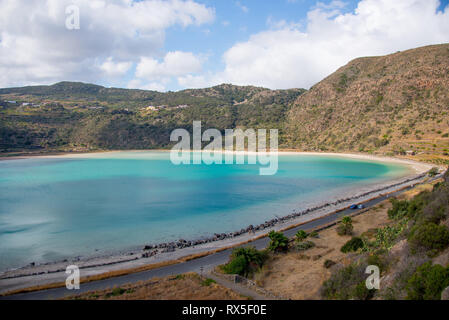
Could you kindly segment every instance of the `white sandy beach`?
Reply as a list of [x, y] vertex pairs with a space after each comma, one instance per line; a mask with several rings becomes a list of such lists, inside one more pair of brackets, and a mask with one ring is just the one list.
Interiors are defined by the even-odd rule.
[[[393, 163], [406, 165], [413, 169], [418, 174], [422, 173], [431, 169], [434, 165], [429, 164], [408, 159], [383, 156], [354, 153], [340, 153], [318, 152], [288, 151], [281, 150], [276, 152], [280, 155], [293, 155], [316, 156], [325, 156], [340, 157], [387, 163]], [[104, 158], [109, 156], [120, 155], [120, 158], [136, 158], [136, 154], [141, 154], [141, 156], [137, 156], [137, 158], [145, 158], [145, 153], [155, 153], [162, 152], [167, 153], [171, 150], [161, 149], [157, 149], [153, 150], [116, 150], [96, 152], [76, 153], [67, 153], [52, 155], [15, 156], [9, 157], [0, 157], [0, 161], [5, 160], [27, 159], [38, 158], [47, 159], [70, 158], [78, 159], [89, 158]], [[231, 153], [235, 155], [242, 154], [246, 155], [255, 154], [274, 154], [276, 153], [264, 152], [238, 151], [229, 151], [224, 150], [220, 151], [215, 151], [216, 153], [227, 154]], [[197, 151], [192, 149], [192, 152], [209, 152], [203, 150]], [[129, 153], [133, 153], [132, 157]]]

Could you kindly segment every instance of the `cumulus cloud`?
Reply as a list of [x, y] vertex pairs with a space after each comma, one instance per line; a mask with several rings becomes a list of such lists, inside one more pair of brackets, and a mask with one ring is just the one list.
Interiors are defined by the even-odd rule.
[[[44, 83], [67, 80], [97, 81], [99, 71], [105, 75], [119, 76], [127, 72], [133, 63], [140, 61], [140, 57], [159, 56], [164, 43], [165, 29], [177, 25], [183, 27], [191, 25], [200, 25], [212, 22], [215, 16], [214, 10], [192, 0], [145, 0], [141, 1], [121, 0], [54, 0], [40, 1], [18, 0], [0, 0], [0, 87], [29, 84]], [[80, 30], [67, 30], [66, 25], [67, 14], [65, 10], [68, 5], [78, 6], [80, 14]]]
[[362, 56], [382, 55], [420, 46], [439, 43], [449, 42], [449, 10], [446, 6], [445, 12], [437, 12], [439, 0], [361, 0], [353, 13], [342, 13], [343, 2], [335, 1], [327, 5], [319, 3], [308, 12], [305, 26], [302, 30], [298, 24], [284, 22], [276, 23], [270, 21], [271, 29], [252, 35], [247, 42], [237, 43], [224, 53], [225, 70], [209, 78], [209, 84], [228, 82], [244, 85], [250, 84], [274, 88], [282, 88], [301, 87], [308, 88], [354, 58]]
[[116, 77], [125, 75], [131, 67], [132, 66], [132, 62], [114, 62], [112, 57], [108, 57], [100, 66], [100, 69], [108, 76]]

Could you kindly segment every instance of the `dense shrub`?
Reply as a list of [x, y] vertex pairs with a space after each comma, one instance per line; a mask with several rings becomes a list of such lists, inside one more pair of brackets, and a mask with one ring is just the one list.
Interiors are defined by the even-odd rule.
[[234, 249], [231, 255], [230, 261], [226, 264], [222, 266], [222, 270], [226, 273], [231, 274], [237, 274], [245, 276], [255, 271], [261, 267], [265, 261], [267, 257], [266, 251], [260, 251], [252, 247], [242, 247]]
[[395, 224], [383, 227], [376, 230], [375, 238], [374, 242], [368, 244], [369, 248], [365, 251], [387, 250], [391, 249], [395, 243], [397, 238], [402, 234], [405, 229], [407, 225], [407, 220], [402, 220]]
[[315, 238], [319, 238], [319, 235], [317, 231], [312, 231], [309, 235], [309, 237]]
[[449, 284], [449, 269], [437, 264], [433, 266], [431, 262], [427, 262], [420, 266], [409, 280], [406, 288], [407, 292], [407, 299], [414, 300], [441, 300], [441, 293]]
[[398, 200], [395, 198], [391, 198], [390, 201], [392, 205], [392, 208], [388, 210], [388, 217], [391, 219], [399, 219], [407, 215], [408, 211], [408, 206], [409, 204], [407, 200]]
[[271, 231], [268, 235], [271, 241], [270, 242], [268, 248], [271, 251], [286, 251], [288, 248], [288, 239], [283, 233], [274, 231]]
[[304, 230], [300, 230], [296, 233], [295, 238], [296, 236], [296, 241], [301, 241], [305, 240], [308, 236], [307, 232], [304, 231]]
[[245, 258], [244, 256], [239, 256], [235, 257], [232, 257], [230, 262], [226, 264], [222, 267], [222, 269], [225, 273], [232, 274], [240, 274], [238, 275], [246, 276], [248, 272], [249, 263], [248, 262]]
[[214, 283], [216, 283], [216, 281], [214, 279], [208, 278], [203, 281], [201, 283], [202, 286], [209, 286]]
[[[373, 265], [378, 266], [381, 271], [385, 269], [387, 262], [385, 261], [385, 257], [383, 256], [379, 253], [372, 253], [374, 254], [370, 254], [366, 257], [366, 261], [367, 265]], [[382, 252], [381, 250], [380, 252]]]
[[420, 223], [416, 225], [412, 228], [408, 238], [409, 243], [413, 251], [415, 251], [420, 248], [430, 251], [429, 254], [434, 254], [444, 249], [449, 246], [449, 231], [447, 227], [443, 225], [438, 225], [431, 222], [425, 223]]
[[298, 251], [302, 251], [307, 250], [314, 247], [315, 245], [315, 243], [311, 241], [301, 241], [296, 244], [295, 247]]
[[343, 300], [354, 299], [365, 300], [369, 299], [373, 296], [374, 290], [367, 290], [365, 282], [366, 282], [367, 274], [365, 274], [366, 264], [353, 264], [342, 268], [333, 273], [329, 279], [324, 282], [320, 290], [321, 296], [326, 299], [336, 299]]
[[352, 252], [356, 251], [364, 246], [364, 243], [362, 239], [358, 237], [353, 237], [353, 238], [346, 242], [341, 248], [341, 252], [345, 253]]
[[345, 235], [352, 235], [353, 230], [353, 226], [351, 217], [344, 217], [337, 227], [337, 233], [342, 236]]

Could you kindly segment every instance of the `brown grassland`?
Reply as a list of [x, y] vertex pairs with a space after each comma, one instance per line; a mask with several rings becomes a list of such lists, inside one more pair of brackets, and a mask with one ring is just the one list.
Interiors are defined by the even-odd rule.
[[188, 273], [180, 275], [153, 279], [123, 286], [100, 291], [93, 291], [68, 298], [68, 299], [87, 300], [180, 300], [246, 300], [247, 298], [240, 295], [231, 290], [216, 283], [210, 279], [201, 278], [197, 273]]
[[[352, 236], [339, 236], [336, 231], [336, 225], [319, 232], [319, 238], [310, 238], [317, 246], [302, 252], [298, 252], [291, 250], [287, 253], [280, 253], [272, 255], [259, 272], [254, 275], [257, 284], [267, 290], [277, 295], [290, 299], [310, 299], [314, 300], [321, 299], [319, 291], [323, 282], [329, 278], [331, 274], [331, 269], [325, 268], [324, 263], [328, 259], [342, 265], [348, 265], [351, 261], [351, 255], [341, 252], [340, 249]], [[388, 217], [387, 210], [392, 207], [390, 201], [386, 200], [376, 206], [359, 215], [353, 217], [353, 225], [354, 227], [353, 236], [369, 235], [374, 232], [376, 228], [380, 228], [393, 223]], [[413, 189], [403, 193], [398, 199], [409, 199], [425, 189], [430, 190], [432, 187], [431, 183], [417, 186]]]

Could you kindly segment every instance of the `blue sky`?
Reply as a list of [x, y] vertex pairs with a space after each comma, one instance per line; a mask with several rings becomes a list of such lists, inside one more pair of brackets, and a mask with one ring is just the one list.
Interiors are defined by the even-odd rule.
[[[165, 51], [172, 51], [176, 50], [189, 51], [199, 54], [206, 54], [208, 59], [204, 67], [213, 72], [217, 72], [224, 68], [224, 62], [221, 57], [225, 51], [230, 48], [236, 43], [246, 41], [252, 35], [270, 28], [270, 21], [274, 22], [284, 20], [288, 22], [301, 23], [302, 29], [306, 26], [306, 21], [307, 12], [316, 6], [317, 0], [277, 0], [273, 1], [265, 0], [245, 0], [239, 1], [225, 0], [197, 1], [215, 9], [216, 17], [214, 23], [198, 27], [192, 26], [185, 28], [178, 26], [168, 29], [166, 35], [166, 43], [164, 47]], [[353, 0], [351, 1], [345, 1], [346, 5], [341, 12], [351, 12], [356, 6], [358, 1]], [[332, 1], [319, 1], [323, 3], [329, 3]]]
[[[149, 89], [163, 91], [210, 86], [226, 82], [241, 85], [254, 85], [277, 89], [300, 87], [308, 88], [349, 61], [360, 56], [382, 55], [425, 45], [449, 42], [449, 0], [321, 0], [139, 0], [60, 0], [56, 1], [0, 0], [0, 87], [55, 83], [64, 80], [90, 82], [108, 86]], [[74, 5], [78, 10], [79, 28], [68, 29], [66, 24], [73, 16], [67, 13], [67, 7]]]

